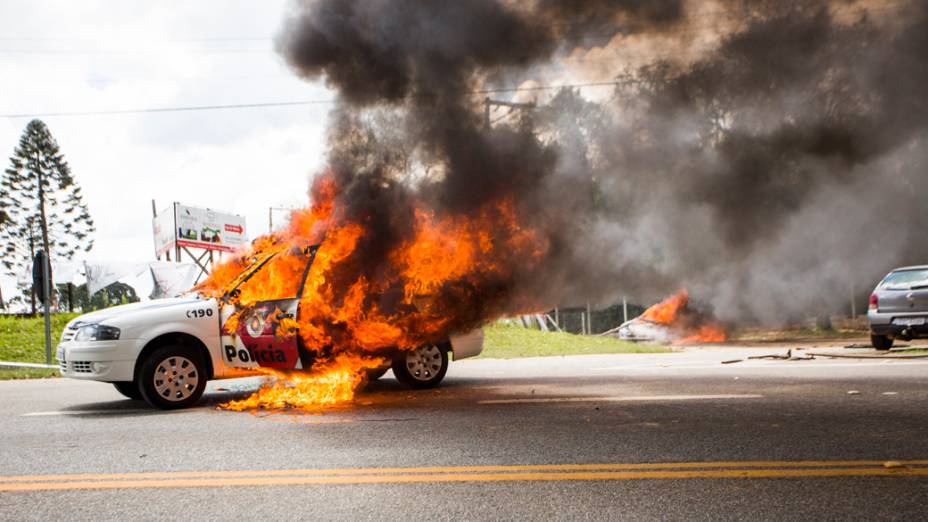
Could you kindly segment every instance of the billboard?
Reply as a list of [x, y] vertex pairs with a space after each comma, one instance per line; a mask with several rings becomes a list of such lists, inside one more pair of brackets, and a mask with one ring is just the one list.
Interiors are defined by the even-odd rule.
[[209, 209], [193, 207], [174, 202], [172, 208], [167, 209], [153, 219], [156, 258], [175, 246], [232, 252], [246, 241], [245, 230], [245, 217], [233, 214]]

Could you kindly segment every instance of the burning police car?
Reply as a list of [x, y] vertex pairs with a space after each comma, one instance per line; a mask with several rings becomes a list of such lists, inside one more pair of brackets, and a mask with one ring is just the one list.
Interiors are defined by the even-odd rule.
[[[57, 352], [61, 376], [112, 383], [121, 394], [163, 409], [191, 407], [202, 396], [208, 380], [254, 375], [264, 368], [282, 371], [309, 371], [326, 348], [308, 345], [292, 331], [300, 315], [301, 296], [319, 246], [306, 247], [299, 253], [305, 266], [296, 294], [289, 297], [256, 302], [249, 306], [240, 306], [235, 299], [238, 289], [267, 265], [274, 255], [261, 259], [239, 276], [230, 289], [218, 298], [193, 297], [167, 299], [119, 306], [83, 315], [71, 321], [64, 330]], [[391, 368], [399, 381], [413, 388], [429, 388], [439, 384], [447, 371], [450, 355], [455, 360], [478, 355], [483, 348], [483, 333], [480, 329], [431, 342], [410, 350], [387, 349], [378, 352], [390, 364], [368, 371], [370, 379], [375, 379]]]

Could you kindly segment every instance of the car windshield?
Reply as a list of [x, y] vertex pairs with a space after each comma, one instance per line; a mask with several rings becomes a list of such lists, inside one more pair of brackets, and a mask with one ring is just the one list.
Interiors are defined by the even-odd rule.
[[918, 269], [916, 270], [908, 270], [892, 272], [880, 283], [879, 289], [896, 290], [907, 290], [915, 287], [924, 286], [928, 287], [928, 269]]

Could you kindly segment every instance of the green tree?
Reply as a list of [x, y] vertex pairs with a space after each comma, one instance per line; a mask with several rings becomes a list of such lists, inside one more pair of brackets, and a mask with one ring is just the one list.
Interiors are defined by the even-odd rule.
[[[10, 217], [7, 211], [9, 203], [9, 197], [7, 192], [1, 184], [0, 187], [0, 232], [10, 223]], [[0, 309], [4, 309], [6, 305], [2, 295], [2, 288], [0, 288]], [[6, 254], [5, 248], [0, 247], [0, 253]]]
[[[94, 231], [94, 223], [83, 201], [80, 188], [73, 177], [69, 166], [46, 125], [38, 119], [29, 122], [23, 133], [0, 183], [0, 209], [5, 224], [0, 229], [0, 247], [2, 251], [2, 266], [8, 275], [14, 276], [30, 265], [38, 249], [44, 249], [52, 260], [70, 260], [78, 251], [89, 251], [93, 244], [91, 235]], [[32, 313], [36, 311], [35, 296], [32, 296]]]
[[[80, 307], [82, 312], [88, 312], [94, 310], [98, 310], [118, 305], [137, 302], [141, 301], [133, 287], [117, 281], [89, 296], [86, 284], [73, 286], [70, 296], [74, 303], [69, 303], [69, 307]], [[69, 301], [66, 285], [58, 285], [58, 291], [62, 301]]]

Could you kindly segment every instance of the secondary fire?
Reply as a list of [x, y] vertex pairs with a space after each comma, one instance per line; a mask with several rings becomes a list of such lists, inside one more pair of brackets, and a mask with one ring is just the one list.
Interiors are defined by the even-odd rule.
[[689, 295], [687, 289], [681, 289], [676, 293], [645, 310], [642, 315], [624, 324], [619, 335], [626, 338], [648, 338], [661, 341], [669, 341], [675, 344], [694, 344], [723, 342], [728, 338], [725, 328], [719, 323], [691, 310], [688, 306], [689, 302]]
[[[317, 176], [312, 188], [312, 207], [293, 212], [288, 229], [257, 238], [249, 248], [233, 259], [216, 266], [209, 278], [195, 289], [206, 295], [221, 298], [237, 310], [223, 325], [225, 335], [238, 331], [240, 321], [258, 302], [300, 296], [297, 316], [279, 321], [277, 337], [298, 336], [302, 346], [316, 353], [311, 375], [274, 373], [278, 381], [247, 399], [227, 405], [230, 409], [322, 406], [348, 401], [364, 379], [366, 369], [382, 365], [384, 352], [394, 349], [409, 349], [478, 327], [498, 317], [538, 308], [538, 304], [512, 290], [512, 281], [518, 271], [531, 271], [543, 257], [549, 245], [541, 234], [519, 221], [516, 204], [505, 197], [465, 215], [440, 215], [411, 198], [409, 207], [392, 209], [398, 220], [408, 215], [413, 222], [402, 226], [410, 231], [406, 237], [385, 242], [385, 233], [366, 212], [351, 212], [332, 170]], [[306, 265], [305, 248], [320, 245], [300, 293]], [[263, 267], [243, 283], [252, 268], [263, 263]]]

